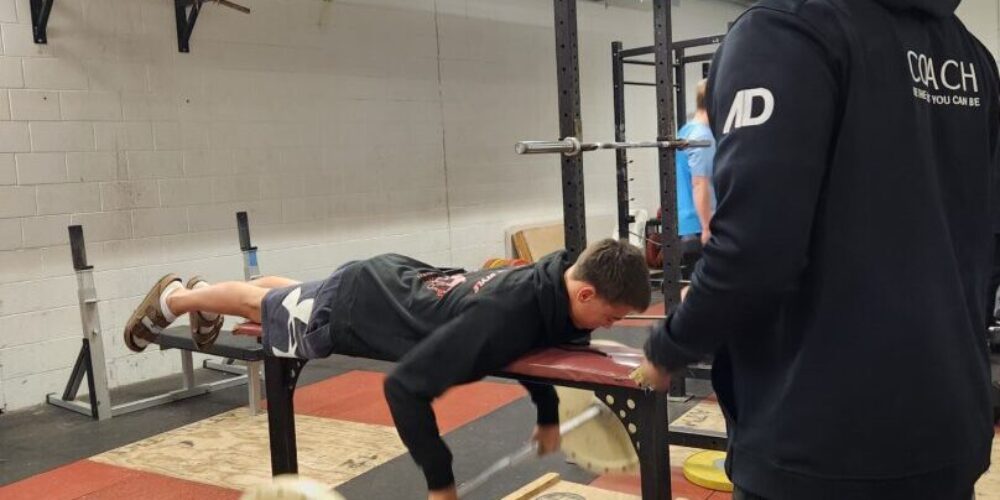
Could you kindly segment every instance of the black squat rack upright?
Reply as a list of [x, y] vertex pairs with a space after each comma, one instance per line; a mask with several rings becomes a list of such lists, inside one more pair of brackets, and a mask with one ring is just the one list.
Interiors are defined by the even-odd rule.
[[[642, 59], [639, 57], [654, 53], [656, 46], [649, 46], [625, 49], [621, 41], [614, 41], [612, 45], [612, 69], [615, 141], [626, 141], [625, 102], [625, 91], [628, 86], [657, 86], [659, 83], [625, 80], [625, 65], [648, 66], [656, 66], [655, 62]], [[688, 51], [705, 47], [714, 47], [721, 43], [725, 35], [716, 35], [672, 43], [671, 53], [674, 72], [674, 88], [676, 89], [675, 124], [681, 124], [687, 119], [687, 65], [702, 62], [702, 78], [707, 77], [709, 63], [714, 56], [714, 50], [689, 55]], [[629, 225], [635, 221], [630, 215], [629, 175], [628, 170], [629, 161], [627, 149], [619, 149], [616, 153], [618, 235], [621, 240], [629, 237]]]

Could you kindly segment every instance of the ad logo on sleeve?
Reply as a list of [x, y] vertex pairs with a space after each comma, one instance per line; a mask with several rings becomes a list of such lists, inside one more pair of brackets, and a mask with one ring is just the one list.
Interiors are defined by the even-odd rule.
[[911, 78], [914, 84], [913, 91], [914, 98], [936, 105], [945, 105], [971, 107], [981, 107], [981, 98], [962, 94], [979, 94], [978, 80], [974, 65], [970, 63], [949, 59], [940, 64], [936, 64], [933, 58], [924, 54], [920, 54], [911, 50], [906, 53]]
[[[739, 90], [736, 95], [724, 127], [723, 134], [728, 134], [731, 130], [746, 127], [762, 125], [770, 119], [774, 110], [775, 101], [772, 92], [765, 88]], [[761, 103], [761, 105], [755, 107], [755, 103]]]

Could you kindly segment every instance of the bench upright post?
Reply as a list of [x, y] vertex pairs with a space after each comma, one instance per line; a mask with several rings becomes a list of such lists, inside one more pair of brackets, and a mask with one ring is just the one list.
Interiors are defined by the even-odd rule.
[[298, 473], [293, 397], [298, 377], [305, 364], [304, 360], [278, 357], [267, 355], [264, 360], [265, 382], [268, 406], [268, 421], [272, 476]]

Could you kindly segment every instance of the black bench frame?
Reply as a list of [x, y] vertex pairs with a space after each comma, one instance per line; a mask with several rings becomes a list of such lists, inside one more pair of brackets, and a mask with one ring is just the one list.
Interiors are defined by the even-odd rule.
[[[634, 424], [633, 443], [641, 462], [642, 498], [667, 500], [671, 498], [669, 444], [711, 449], [725, 449], [726, 435], [715, 433], [673, 432], [669, 430], [666, 395], [614, 386], [501, 373], [497, 376], [519, 380], [591, 390], [616, 413], [626, 426]], [[267, 356], [264, 360], [272, 467], [274, 475], [297, 472], [297, 455], [295, 439], [293, 397], [298, 378], [306, 360]], [[576, 0], [553, 0], [560, 137], [579, 137], [582, 125], [578, 57]], [[666, 0], [653, 0], [654, 43], [652, 47], [656, 76], [658, 140], [669, 140], [676, 133], [671, 5]], [[679, 302], [679, 280], [680, 254], [675, 218], [676, 197], [674, 149], [661, 149], [658, 154], [660, 207], [662, 213], [661, 238], [664, 248], [662, 291], [667, 308]], [[586, 247], [586, 227], [582, 155], [561, 157], [562, 190], [565, 246], [574, 259]], [[635, 408], [628, 408], [627, 401], [633, 401]]]
[[[684, 431], [671, 431], [668, 426], [667, 401], [664, 394], [633, 388], [500, 372], [496, 376], [515, 380], [590, 390], [621, 420], [632, 436], [632, 441], [640, 460], [642, 499], [671, 500], [669, 444], [706, 449], [725, 450], [727, 441], [724, 433], [712, 433]], [[272, 475], [294, 474], [298, 471], [293, 398], [298, 379], [307, 360], [266, 356], [264, 362]]]

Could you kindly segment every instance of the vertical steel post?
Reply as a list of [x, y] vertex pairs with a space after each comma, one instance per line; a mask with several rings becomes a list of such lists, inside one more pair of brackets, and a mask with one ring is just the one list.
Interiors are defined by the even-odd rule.
[[[624, 66], [621, 54], [622, 42], [616, 40], [612, 45], [612, 61], [613, 99], [615, 130], [615, 142], [626, 142], [624, 95], [625, 91], [624, 76]], [[618, 237], [622, 240], [629, 240], [629, 225], [631, 221], [629, 210], [630, 204], [627, 149], [616, 149], [617, 200], [618, 220]]]
[[666, 399], [662, 394], [654, 392], [646, 392], [639, 399], [639, 427], [641, 431], [639, 438], [639, 446], [637, 451], [640, 458], [641, 495], [643, 499], [666, 500], [672, 499], [671, 469], [669, 447], [669, 422]]
[[[560, 139], [571, 137], [582, 139], [582, 129], [577, 34], [577, 21], [576, 0], [553, 0], [554, 4], [558, 97], [560, 132]], [[582, 155], [561, 156], [561, 166], [565, 246], [573, 260], [586, 247], [586, 229], [584, 180]]]
[[[257, 247], [251, 244], [248, 216], [247, 212], [241, 211], [236, 213], [240, 246], [243, 257], [244, 277], [247, 282], [261, 276], [257, 255]], [[257, 415], [262, 408], [262, 362], [258, 361], [246, 362], [245, 371], [247, 378], [249, 409], [249, 415]], [[231, 365], [233, 360], [226, 360], [227, 365]]]
[[687, 120], [686, 100], [686, 65], [684, 61], [685, 54], [685, 50], [681, 48], [675, 50], [674, 60], [676, 65], [676, 78], [675, 82], [676, 92], [676, 107], [677, 111], [676, 116], [676, 123], [678, 127], [682, 126]]
[[[674, 149], [664, 148], [659, 150], [659, 168], [662, 242], [663, 248], [664, 281], [663, 288], [665, 303], [668, 309], [679, 302], [680, 285], [679, 280], [680, 254], [680, 244], [677, 231], [676, 177], [675, 164], [676, 158]], [[674, 117], [674, 102], [675, 90], [673, 84], [674, 72], [671, 45], [671, 16], [669, 0], [654, 0], [654, 27], [655, 43], [654, 47], [655, 61], [658, 127], [658, 140], [669, 140], [675, 137], [677, 132]]]
[[[661, 238], [663, 261], [663, 279], [662, 288], [666, 311], [680, 302], [680, 272], [681, 248], [677, 225], [676, 155], [675, 149], [665, 148], [659, 150], [659, 165], [661, 220]], [[658, 140], [666, 140], [676, 137], [674, 72], [675, 68], [673, 63], [671, 6], [669, 0], [654, 0], [654, 46], [658, 126]], [[685, 377], [674, 377], [671, 383], [670, 396], [678, 398], [686, 397]]]
[[257, 247], [251, 244], [249, 228], [248, 215], [244, 210], [236, 213], [240, 246], [243, 255], [244, 273], [245, 280], [248, 281], [260, 277], [260, 273], [257, 256]]
[[107, 380], [106, 363], [102, 338], [97, 298], [93, 275], [93, 267], [87, 263], [85, 243], [82, 226], [74, 225], [68, 227], [74, 268], [77, 276], [79, 305], [83, 329], [84, 347], [89, 353], [87, 367], [89, 374], [88, 386], [92, 408], [97, 407], [94, 416], [99, 420], [112, 418], [112, 404]]
[[298, 376], [305, 364], [304, 360], [266, 356], [264, 362], [265, 382], [268, 405], [268, 422], [270, 451], [273, 477], [284, 474], [296, 474], [298, 470], [293, 398]]

